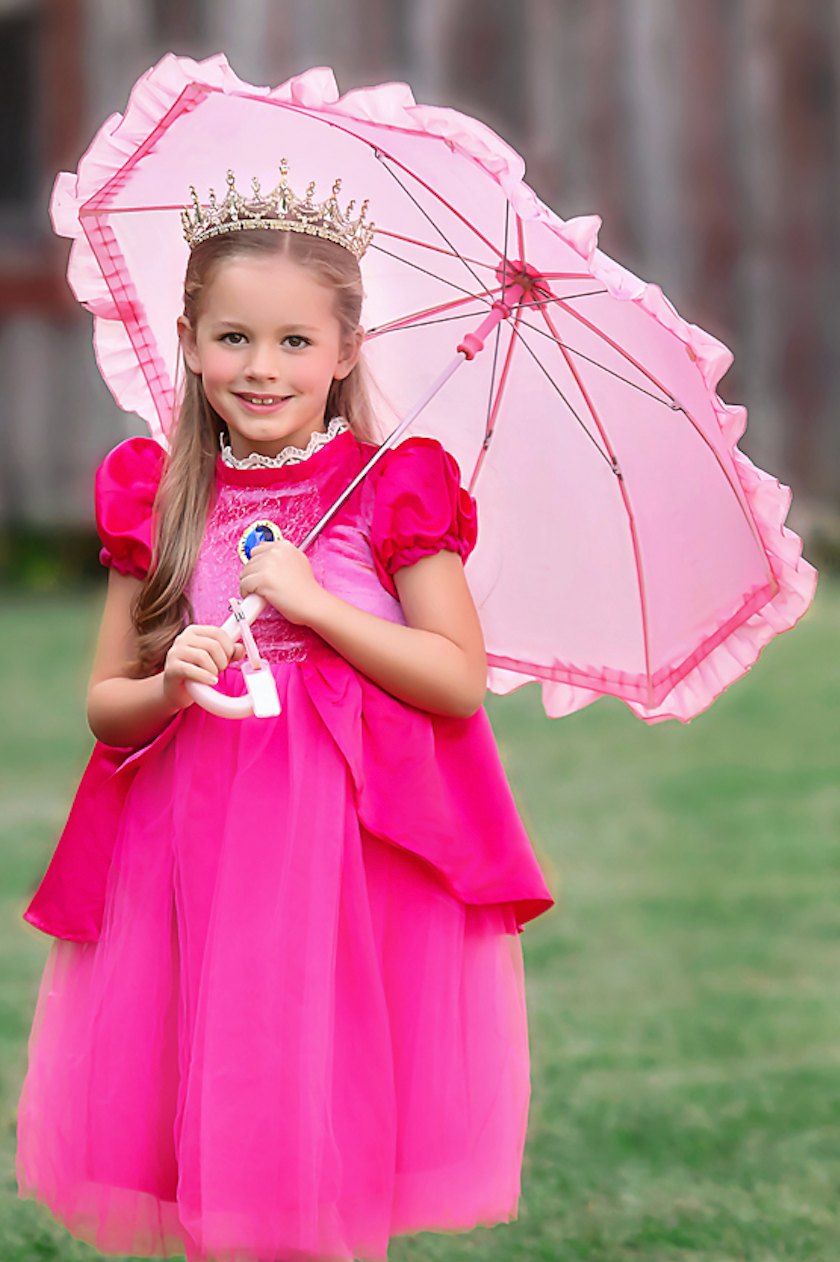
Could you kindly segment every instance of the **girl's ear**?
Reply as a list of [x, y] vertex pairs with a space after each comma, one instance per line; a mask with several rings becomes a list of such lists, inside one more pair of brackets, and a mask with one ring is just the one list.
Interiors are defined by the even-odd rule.
[[197, 347], [195, 333], [186, 316], [180, 315], [177, 321], [178, 336], [184, 361], [193, 373], [200, 375], [201, 371], [200, 358]]
[[344, 345], [341, 356], [334, 372], [334, 379], [341, 380], [345, 379], [356, 365], [359, 359], [364, 339], [364, 330], [360, 325]]

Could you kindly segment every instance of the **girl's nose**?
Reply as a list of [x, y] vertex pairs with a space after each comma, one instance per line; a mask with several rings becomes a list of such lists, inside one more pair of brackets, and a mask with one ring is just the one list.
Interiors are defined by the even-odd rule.
[[279, 355], [276, 347], [265, 342], [252, 343], [251, 351], [246, 370], [246, 376], [250, 379], [265, 381], [270, 380], [275, 380], [279, 374]]

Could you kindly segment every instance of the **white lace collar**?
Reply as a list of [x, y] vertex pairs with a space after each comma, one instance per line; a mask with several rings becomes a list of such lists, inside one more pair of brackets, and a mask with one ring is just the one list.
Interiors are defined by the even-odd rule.
[[227, 467], [238, 470], [267, 469], [279, 468], [289, 464], [298, 464], [308, 459], [338, 435], [350, 428], [347, 422], [341, 417], [335, 417], [330, 420], [326, 430], [313, 432], [305, 449], [292, 446], [284, 448], [274, 457], [253, 453], [242, 459], [234, 457], [230, 446], [224, 443], [224, 439], [220, 435], [221, 455], [222, 461]]

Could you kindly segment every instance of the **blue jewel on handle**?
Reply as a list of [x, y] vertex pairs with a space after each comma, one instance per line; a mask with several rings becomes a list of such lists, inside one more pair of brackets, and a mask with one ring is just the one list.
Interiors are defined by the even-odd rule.
[[267, 519], [261, 519], [248, 526], [241, 536], [237, 546], [238, 555], [244, 564], [249, 560], [254, 549], [262, 543], [271, 543], [276, 542], [283, 538], [282, 532], [277, 524]]

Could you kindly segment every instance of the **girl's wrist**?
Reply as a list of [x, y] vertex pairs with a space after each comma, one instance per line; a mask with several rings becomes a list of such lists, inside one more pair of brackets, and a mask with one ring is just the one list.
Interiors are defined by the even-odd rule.
[[334, 598], [314, 579], [312, 583], [297, 600], [290, 601], [287, 590], [272, 591], [266, 589], [259, 590], [258, 594], [291, 623], [316, 629], [315, 623], [329, 616], [329, 607]]
[[187, 691], [185, 679], [167, 679], [165, 673], [161, 672], [162, 704], [171, 711], [171, 717], [193, 704], [193, 700]]

